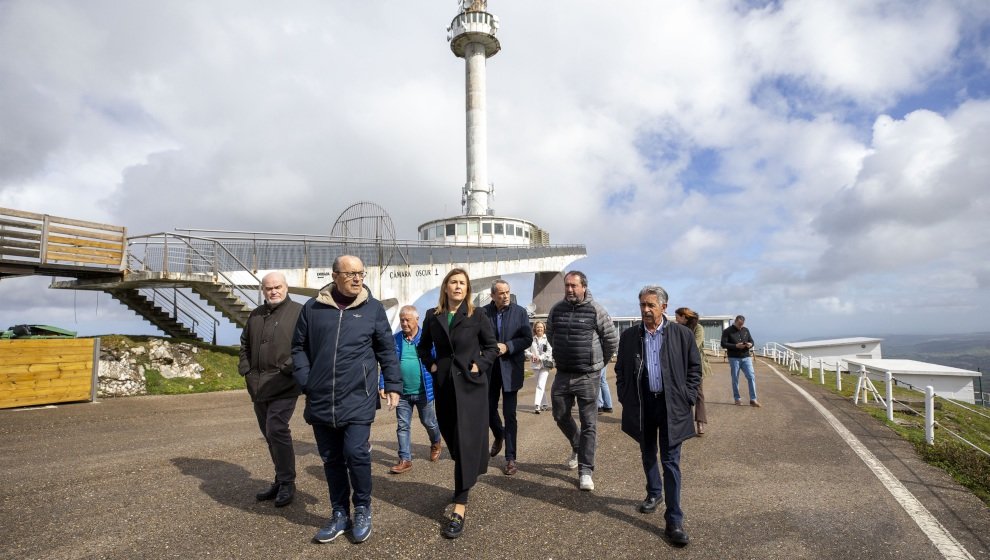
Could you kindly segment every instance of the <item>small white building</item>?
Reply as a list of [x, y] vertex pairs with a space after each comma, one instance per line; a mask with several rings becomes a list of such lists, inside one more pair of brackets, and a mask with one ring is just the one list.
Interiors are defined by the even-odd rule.
[[975, 400], [974, 387], [974, 378], [979, 377], [980, 372], [906, 359], [847, 359], [851, 375], [856, 374], [865, 369], [871, 379], [885, 380], [886, 372], [890, 372], [895, 380], [900, 384], [907, 384], [922, 392], [926, 386], [933, 386], [936, 395], [972, 404]]
[[[853, 337], [847, 338], [783, 343], [784, 347], [805, 357], [802, 363], [802, 367], [817, 367], [820, 358], [825, 369], [834, 371], [836, 362], [852, 359], [881, 359], [881, 343], [883, 339], [863, 337]], [[848, 370], [848, 366], [843, 366], [843, 369]]]

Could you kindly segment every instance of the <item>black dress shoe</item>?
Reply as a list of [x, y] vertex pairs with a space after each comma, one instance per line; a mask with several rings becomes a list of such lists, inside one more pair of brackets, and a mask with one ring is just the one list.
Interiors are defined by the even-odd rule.
[[689, 538], [687, 534], [681, 526], [674, 526], [668, 525], [665, 530], [666, 537], [675, 545], [684, 546], [689, 543]]
[[490, 450], [490, 456], [493, 457], [497, 456], [501, 450], [503, 445], [503, 438], [496, 438], [493, 443]]
[[640, 505], [638, 509], [640, 513], [646, 514], [650, 514], [655, 513], [657, 507], [661, 497], [652, 497], [648, 496]]
[[294, 495], [294, 483], [283, 483], [281, 484], [274, 502], [274, 507], [283, 507], [288, 505], [293, 501]]
[[280, 487], [280, 483], [274, 482], [267, 490], [260, 492], [256, 493], [256, 500], [261, 501], [273, 500], [277, 496]]
[[445, 538], [452, 539], [458, 538], [463, 532], [465, 520], [463, 516], [455, 513], [451, 513], [447, 524], [442, 533]]

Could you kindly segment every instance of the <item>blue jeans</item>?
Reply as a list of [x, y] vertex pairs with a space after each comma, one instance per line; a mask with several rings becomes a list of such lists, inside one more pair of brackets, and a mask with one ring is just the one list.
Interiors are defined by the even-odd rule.
[[335, 428], [327, 425], [312, 424], [314, 435], [318, 450], [323, 463], [329, 490], [329, 495], [332, 509], [350, 515], [350, 500], [354, 506], [364, 506], [370, 509], [372, 488], [371, 455], [369, 447], [370, 425], [364, 424], [351, 424]]
[[748, 388], [750, 400], [757, 400], [755, 374], [751, 357], [738, 358], [728, 357], [730, 367], [731, 379], [734, 399], [737, 401], [741, 400], [740, 394], [738, 388], [738, 380], [740, 367], [742, 369], [748, 383]]
[[[681, 444], [669, 446], [669, 434], [666, 402], [661, 392], [658, 397], [644, 389], [643, 404], [643, 432], [640, 444], [642, 461], [647, 481], [647, 492], [649, 497], [656, 498], [663, 496], [666, 508], [664, 516], [668, 525], [680, 526], [683, 522], [683, 513], [680, 506], [681, 474], [679, 463]], [[658, 450], [660, 458], [659, 465], [657, 458]]]
[[606, 376], [607, 368], [602, 368], [600, 376], [600, 392], [598, 398], [598, 408], [606, 408], [610, 409], [613, 408], [612, 400]]
[[412, 461], [410, 437], [412, 414], [414, 405], [418, 410], [420, 420], [427, 432], [432, 445], [440, 441], [440, 434], [433, 401], [428, 401], [425, 392], [415, 395], [401, 395], [396, 408], [397, 426], [398, 452], [400, 460]]

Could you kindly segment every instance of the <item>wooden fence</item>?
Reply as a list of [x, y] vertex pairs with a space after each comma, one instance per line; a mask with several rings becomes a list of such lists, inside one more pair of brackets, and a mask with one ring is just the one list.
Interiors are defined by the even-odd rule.
[[99, 362], [99, 338], [81, 339], [42, 339], [0, 340], [0, 409], [36, 405], [95, 400]]
[[0, 207], [0, 260], [45, 265], [70, 264], [90, 267], [103, 266], [122, 269], [125, 263], [126, 228], [122, 227], [9, 209]]

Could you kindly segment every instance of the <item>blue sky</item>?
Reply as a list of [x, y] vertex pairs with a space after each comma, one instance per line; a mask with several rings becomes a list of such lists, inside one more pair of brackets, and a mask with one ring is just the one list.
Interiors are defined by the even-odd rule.
[[[990, 4], [982, 0], [861, 2], [832, 0], [761, 2], [678, 0], [549, 3], [490, 0], [488, 10], [500, 16], [502, 51], [488, 62], [489, 170], [496, 187], [495, 212], [530, 219], [550, 231], [554, 243], [586, 243], [590, 257], [575, 264], [589, 275], [594, 293], [616, 315], [636, 314], [635, 293], [646, 282], [668, 287], [674, 306], [688, 305], [705, 314], [745, 314], [757, 338], [783, 340], [809, 337], [983, 330], [990, 306], [990, 227], [990, 162]], [[451, 55], [444, 30], [455, 13], [454, 2], [198, 2], [6, 0], [0, 11], [0, 206], [124, 225], [132, 235], [188, 227], [325, 234], [342, 209], [368, 198], [390, 211], [400, 237], [414, 238], [417, 224], [458, 211], [464, 175], [463, 61]], [[44, 279], [13, 279], [0, 284], [0, 323], [44, 322], [92, 333], [154, 331], [106, 296], [48, 290]]]

